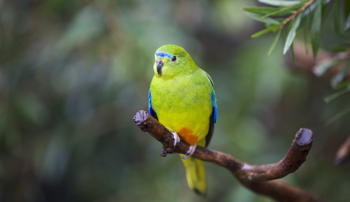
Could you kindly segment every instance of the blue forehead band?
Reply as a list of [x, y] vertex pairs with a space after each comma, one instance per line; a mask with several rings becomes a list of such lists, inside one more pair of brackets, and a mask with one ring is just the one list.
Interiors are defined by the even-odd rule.
[[156, 52], [156, 54], [154, 55], [161, 57], [167, 57], [171, 59], [173, 58], [173, 55], [170, 54], [165, 52]]

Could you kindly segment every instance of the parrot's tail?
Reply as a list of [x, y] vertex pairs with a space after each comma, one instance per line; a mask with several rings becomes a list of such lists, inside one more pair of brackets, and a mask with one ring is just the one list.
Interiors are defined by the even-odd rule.
[[185, 168], [187, 181], [188, 182], [188, 186], [198, 194], [203, 195], [205, 196], [206, 194], [207, 185], [206, 178], [205, 166], [203, 161], [191, 157], [187, 159], [182, 159]]

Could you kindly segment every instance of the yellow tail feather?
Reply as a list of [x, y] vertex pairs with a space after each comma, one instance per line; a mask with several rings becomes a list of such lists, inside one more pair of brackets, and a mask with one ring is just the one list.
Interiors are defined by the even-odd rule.
[[202, 195], [206, 195], [207, 186], [206, 177], [205, 166], [203, 161], [191, 157], [187, 159], [182, 159], [182, 161], [184, 165], [186, 173], [186, 177], [188, 184], [188, 186], [198, 194]]

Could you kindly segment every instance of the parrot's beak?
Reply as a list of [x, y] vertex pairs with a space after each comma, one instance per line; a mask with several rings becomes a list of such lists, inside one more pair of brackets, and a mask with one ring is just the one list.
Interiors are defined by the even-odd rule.
[[160, 60], [160, 59], [156, 61], [157, 67], [157, 71], [158, 75], [161, 75], [162, 73], [162, 68], [164, 64], [162, 60]]

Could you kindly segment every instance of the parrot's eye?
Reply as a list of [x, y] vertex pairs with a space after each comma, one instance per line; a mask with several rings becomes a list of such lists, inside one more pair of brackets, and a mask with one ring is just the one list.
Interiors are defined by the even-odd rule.
[[175, 56], [173, 56], [171, 60], [171, 61], [175, 62], [173, 61], [176, 61], [177, 57]]

